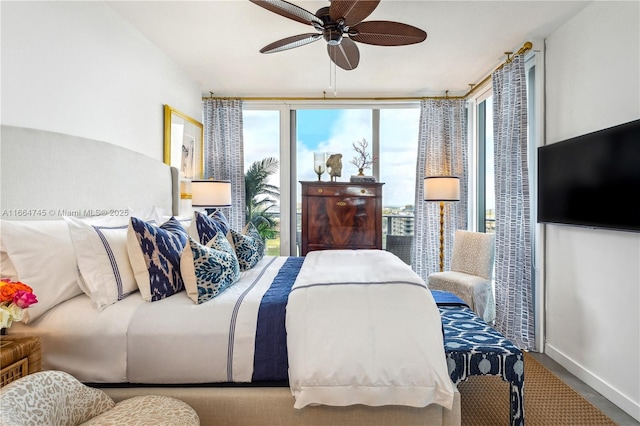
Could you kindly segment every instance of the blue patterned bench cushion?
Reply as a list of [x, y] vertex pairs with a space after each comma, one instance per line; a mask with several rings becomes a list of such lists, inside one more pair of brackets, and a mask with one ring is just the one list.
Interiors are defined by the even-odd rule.
[[438, 307], [447, 306], [463, 306], [470, 307], [462, 299], [453, 293], [447, 291], [437, 290], [430, 290]]
[[510, 419], [512, 425], [524, 425], [524, 361], [522, 351], [496, 330], [490, 326], [468, 307], [463, 305], [439, 305], [445, 336], [445, 350], [450, 377], [455, 384], [465, 380], [469, 377], [475, 375], [495, 375], [510, 383]]

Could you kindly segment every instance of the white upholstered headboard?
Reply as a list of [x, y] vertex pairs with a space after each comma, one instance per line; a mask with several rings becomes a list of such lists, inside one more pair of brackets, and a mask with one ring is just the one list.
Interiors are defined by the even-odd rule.
[[177, 170], [159, 161], [122, 147], [105, 142], [47, 131], [1, 125], [0, 146], [0, 209], [4, 220], [37, 220], [58, 218], [64, 216], [84, 216], [121, 209], [141, 210], [156, 206], [162, 208], [168, 214], [178, 214], [178, 179]]

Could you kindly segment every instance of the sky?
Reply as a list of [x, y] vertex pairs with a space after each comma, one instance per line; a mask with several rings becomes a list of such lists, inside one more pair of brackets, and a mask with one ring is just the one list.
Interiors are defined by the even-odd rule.
[[[358, 174], [357, 167], [349, 162], [356, 156], [352, 143], [366, 139], [372, 146], [371, 109], [342, 109], [308, 110], [302, 109], [297, 111], [297, 150], [298, 172], [296, 180], [318, 180], [314, 170], [314, 152], [339, 153], [343, 154], [342, 162], [343, 168], [339, 182], [348, 182], [351, 175]], [[380, 143], [380, 182], [384, 182], [383, 191], [383, 206], [402, 206], [414, 203], [414, 193], [416, 174], [416, 160], [418, 131], [419, 109], [381, 109]], [[279, 157], [279, 111], [267, 111], [245, 110], [244, 121], [245, 170], [255, 161], [270, 156]], [[280, 187], [279, 174], [273, 177], [271, 183]], [[322, 181], [329, 181], [329, 177], [327, 173], [322, 175]], [[365, 170], [365, 175], [372, 175], [372, 169]]]

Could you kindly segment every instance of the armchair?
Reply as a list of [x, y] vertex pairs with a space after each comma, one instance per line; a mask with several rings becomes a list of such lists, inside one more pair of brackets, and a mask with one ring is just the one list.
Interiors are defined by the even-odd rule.
[[434, 273], [428, 276], [428, 285], [430, 289], [449, 291], [461, 298], [474, 311], [488, 323], [495, 321], [495, 303], [492, 279], [494, 259], [494, 234], [457, 230], [454, 237], [453, 251], [450, 271]]

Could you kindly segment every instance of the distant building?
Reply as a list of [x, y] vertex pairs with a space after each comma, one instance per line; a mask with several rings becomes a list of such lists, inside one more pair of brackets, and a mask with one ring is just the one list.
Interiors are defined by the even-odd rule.
[[387, 234], [394, 235], [414, 235], [414, 210], [413, 205], [408, 205], [401, 208], [395, 207], [387, 207], [384, 214], [387, 224]]

